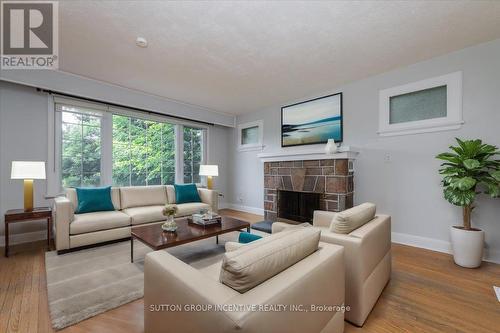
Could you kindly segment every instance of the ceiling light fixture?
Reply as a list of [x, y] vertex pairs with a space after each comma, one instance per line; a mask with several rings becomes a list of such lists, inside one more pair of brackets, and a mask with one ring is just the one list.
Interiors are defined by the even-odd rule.
[[142, 37], [137, 37], [136, 42], [136, 44], [138, 47], [145, 48], [148, 46], [148, 43], [146, 39]]

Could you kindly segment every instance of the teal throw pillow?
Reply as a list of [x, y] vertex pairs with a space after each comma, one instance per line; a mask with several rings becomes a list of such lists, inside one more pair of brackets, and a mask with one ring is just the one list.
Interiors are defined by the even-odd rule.
[[238, 242], [241, 243], [249, 243], [259, 239], [263, 237], [261, 236], [260, 236], [246, 232], [240, 232]]
[[76, 210], [77, 214], [102, 211], [115, 211], [112, 201], [111, 196], [111, 185], [106, 187], [84, 188], [77, 187], [76, 190], [78, 201], [78, 206]]
[[189, 203], [196, 202], [201, 202], [201, 200], [197, 189], [196, 184], [190, 183], [192, 184], [174, 184], [175, 189], [176, 203], [177, 204]]

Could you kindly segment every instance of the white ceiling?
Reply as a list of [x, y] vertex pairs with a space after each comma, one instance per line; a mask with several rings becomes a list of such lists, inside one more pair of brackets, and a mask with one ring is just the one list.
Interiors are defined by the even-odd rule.
[[[500, 38], [500, 1], [400, 2], [381, 1], [291, 2], [173, 2], [151, 1], [60, 1], [60, 70], [232, 114], [240, 114], [297, 100], [333, 89], [339, 85], [486, 41]], [[147, 38], [150, 47], [144, 49], [134, 46], [137, 35]]]

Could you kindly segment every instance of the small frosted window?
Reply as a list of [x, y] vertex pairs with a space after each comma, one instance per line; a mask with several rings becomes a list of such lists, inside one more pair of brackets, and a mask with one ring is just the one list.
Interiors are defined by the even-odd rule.
[[259, 142], [259, 126], [255, 126], [251, 127], [245, 128], [242, 129], [241, 138], [241, 144], [244, 145], [251, 144], [255, 144]]
[[404, 94], [390, 97], [390, 105], [389, 124], [395, 124], [436, 118], [447, 117], [447, 85], [432, 88]]

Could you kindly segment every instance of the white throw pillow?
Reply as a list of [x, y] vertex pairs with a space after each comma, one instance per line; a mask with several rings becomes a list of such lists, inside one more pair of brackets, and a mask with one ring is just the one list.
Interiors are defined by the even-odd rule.
[[344, 234], [348, 234], [354, 230], [362, 226], [373, 219], [375, 217], [376, 209], [376, 205], [372, 203], [364, 203], [336, 214], [335, 215], [330, 226], [330, 231], [335, 233]]
[[320, 236], [320, 230], [315, 228], [292, 228], [294, 229], [284, 231], [245, 245], [237, 250], [224, 253], [220, 275], [220, 281], [238, 292], [243, 293], [249, 290], [291, 266], [316, 251], [318, 247]]

